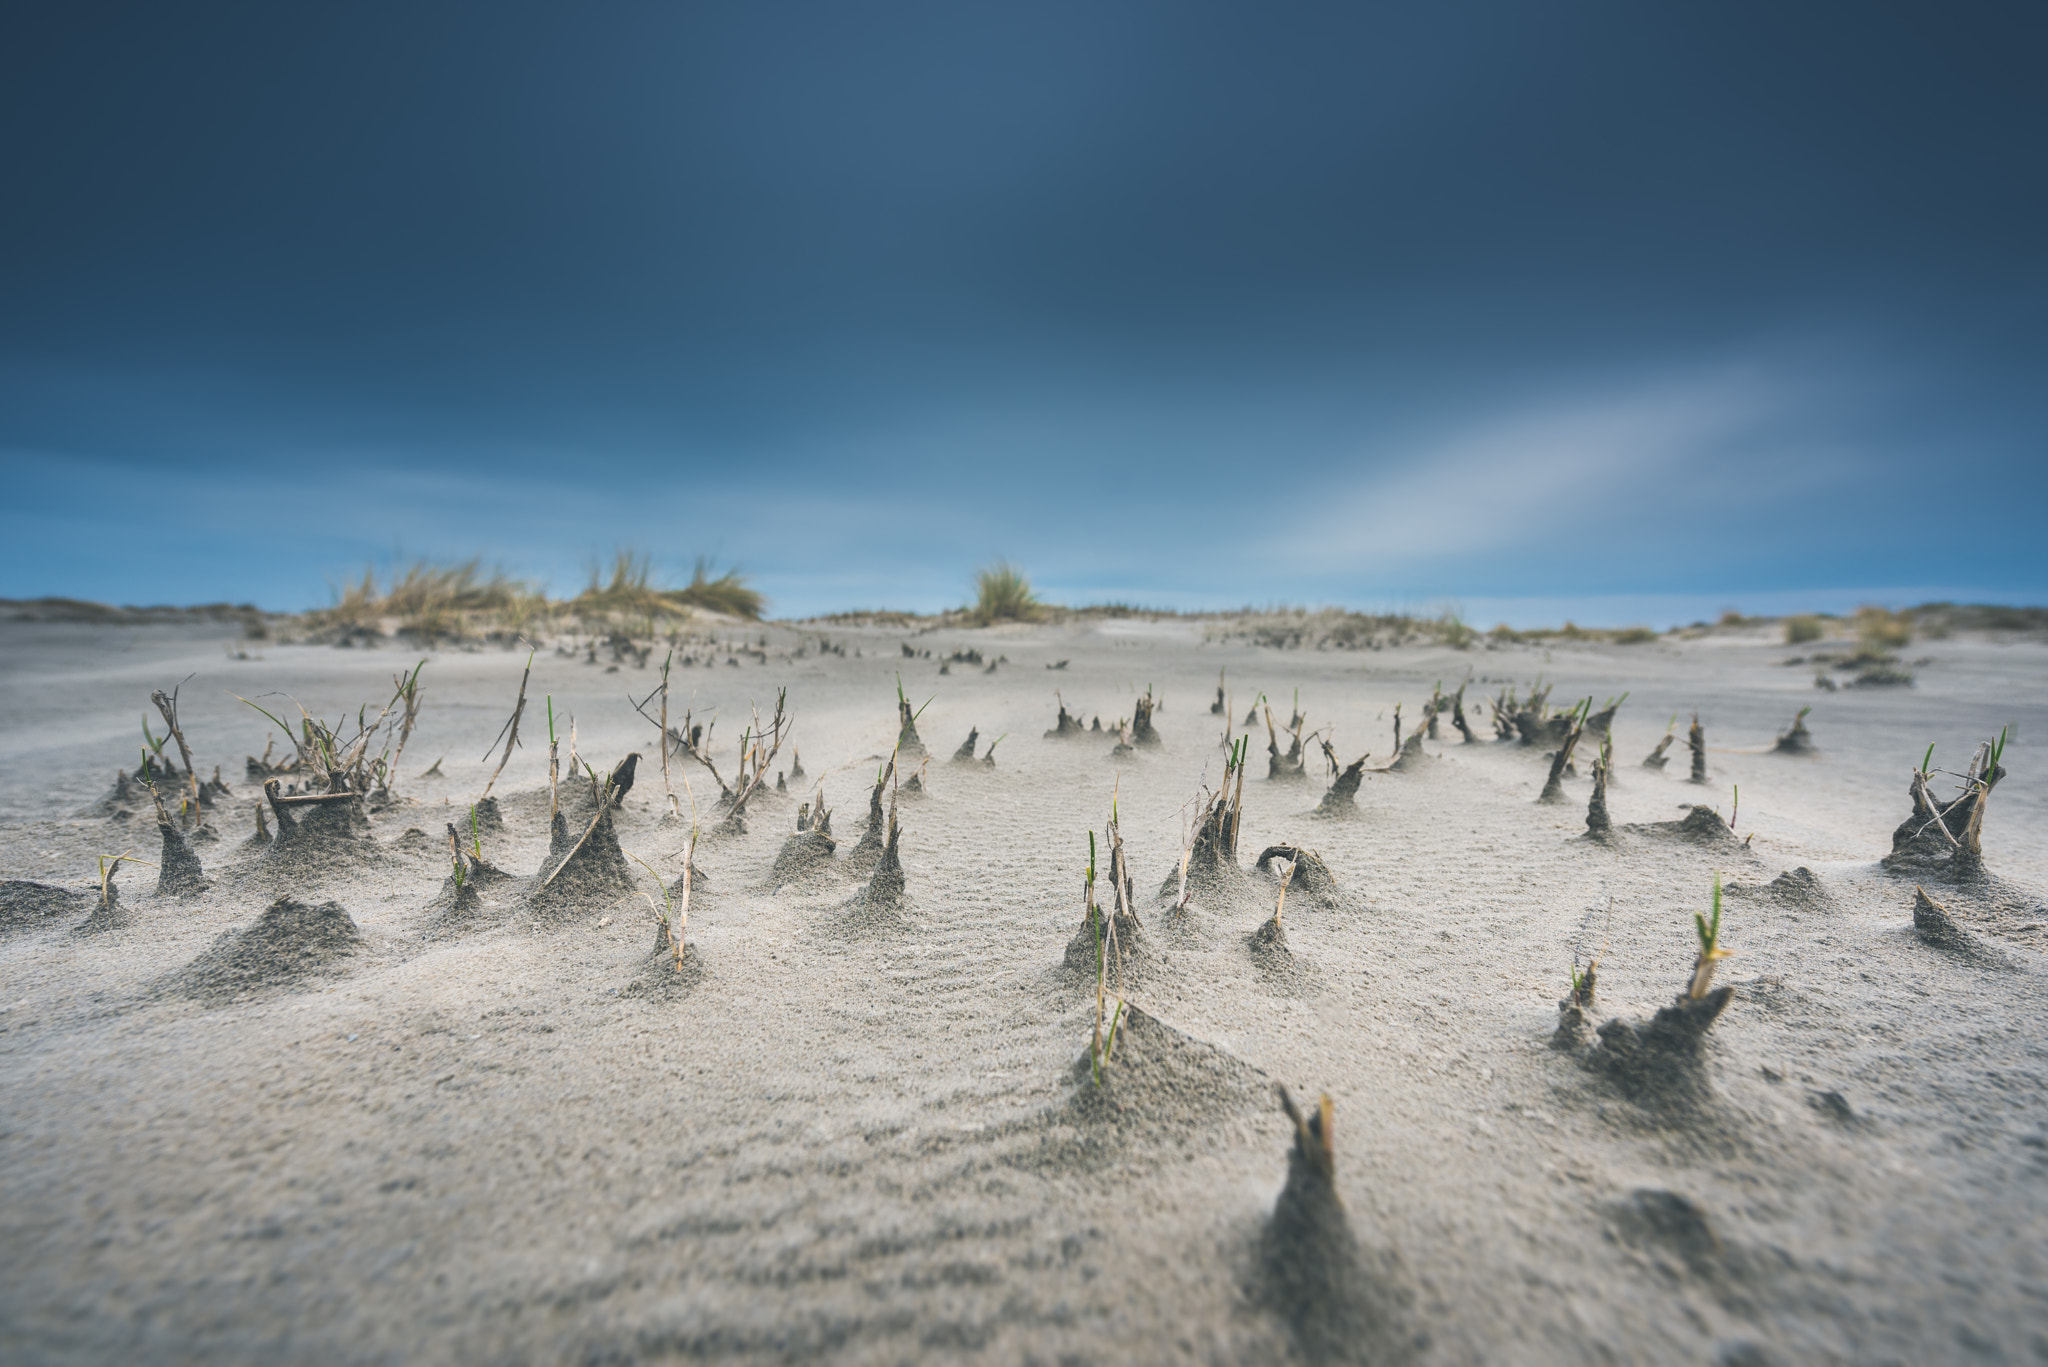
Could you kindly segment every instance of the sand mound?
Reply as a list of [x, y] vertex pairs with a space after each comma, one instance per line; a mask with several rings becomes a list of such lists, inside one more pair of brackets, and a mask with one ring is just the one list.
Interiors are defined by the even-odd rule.
[[[1058, 714], [1055, 726], [1043, 733], [1046, 739], [1070, 739], [1082, 737], [1088, 734], [1088, 729], [1081, 724], [1078, 718], [1068, 712], [1062, 700], [1059, 704]], [[1097, 731], [1100, 730], [1098, 717]]]
[[832, 877], [835, 871], [836, 842], [826, 829], [815, 828], [799, 831], [787, 838], [778, 852], [769, 872], [768, 883], [773, 888], [788, 886], [813, 886]]
[[2018, 965], [2008, 956], [1961, 926], [1943, 905], [1932, 900], [1923, 889], [1916, 887], [1913, 908], [1914, 933], [1925, 944], [1980, 967], [2004, 970], [2016, 969]]
[[1804, 721], [1811, 708], [1803, 708], [1796, 714], [1793, 724], [1786, 732], [1779, 734], [1773, 748], [1773, 753], [1801, 756], [1812, 756], [1819, 752]]
[[[1125, 986], [1137, 986], [1154, 965], [1154, 953], [1137, 917], [1129, 912], [1119, 914], [1101, 910], [1098, 914], [1115, 916], [1115, 931]], [[1067, 943], [1060, 968], [1061, 972], [1070, 982], [1084, 984], [1092, 991], [1098, 979], [1100, 957], [1107, 951], [1099, 938], [1104, 929], [1085, 919]], [[1107, 964], [1108, 982], [1113, 990], [1117, 981], [1118, 965], [1113, 961]]]
[[840, 932], [863, 933], [890, 931], [901, 928], [906, 901], [904, 876], [899, 856], [900, 827], [893, 815], [889, 818], [888, 835], [866, 884], [846, 905], [833, 927]]
[[1688, 814], [1678, 821], [1630, 824], [1623, 829], [1636, 834], [1683, 839], [1702, 846], [1734, 850], [1744, 848], [1744, 842], [1736, 837], [1726, 821], [1711, 807], [1690, 803], [1686, 808]]
[[708, 977], [701, 949], [696, 941], [686, 939], [683, 957], [679, 966], [669, 941], [666, 927], [656, 921], [653, 948], [639, 962], [632, 978], [622, 990], [622, 995], [669, 1001], [685, 997]]
[[358, 951], [363, 936], [349, 914], [336, 902], [309, 905], [281, 896], [247, 929], [227, 932], [176, 976], [180, 987], [189, 995], [203, 999], [223, 1000], [271, 988], [289, 987], [308, 978], [326, 974]]
[[462, 850], [457, 857], [462, 861], [460, 876], [451, 870], [427, 908], [433, 916], [422, 932], [427, 938], [441, 938], [466, 932], [503, 918], [504, 908], [486, 905], [491, 892], [524, 881], [467, 850]]
[[73, 812], [75, 818], [131, 819], [136, 813], [153, 807], [151, 795], [145, 784], [121, 769], [110, 788], [99, 798]]
[[1818, 877], [1808, 868], [1801, 866], [1781, 873], [1768, 884], [1760, 885], [1731, 882], [1723, 888], [1726, 895], [1756, 901], [1766, 901], [1793, 908], [1818, 911], [1830, 909], [1834, 902]]
[[1069, 1071], [1070, 1092], [1058, 1115], [1103, 1137], [1201, 1147], [1195, 1129], [1262, 1109], [1270, 1095], [1270, 1082], [1262, 1072], [1226, 1051], [1180, 1032], [1138, 1007], [1126, 1006], [1110, 1060], [1097, 1086], [1090, 1054], [1085, 1049]]
[[0, 933], [31, 929], [54, 919], [83, 911], [92, 899], [91, 893], [23, 880], [0, 881]]
[[1393, 762], [1388, 767], [1388, 772], [1410, 773], [1426, 769], [1437, 757], [1429, 755], [1423, 748], [1424, 733], [1418, 730], [1407, 738]]
[[884, 771], [872, 787], [866, 825], [860, 838], [844, 860], [847, 870], [855, 876], [868, 876], [880, 861], [888, 838], [888, 823], [884, 810], [882, 798], [887, 779], [893, 771], [893, 762]]
[[1289, 945], [1284, 927], [1279, 920], [1270, 918], [1257, 929], [1244, 937], [1251, 960], [1265, 989], [1277, 995], [1290, 996], [1313, 996], [1321, 987], [1321, 975], [1313, 965], [1295, 955]]

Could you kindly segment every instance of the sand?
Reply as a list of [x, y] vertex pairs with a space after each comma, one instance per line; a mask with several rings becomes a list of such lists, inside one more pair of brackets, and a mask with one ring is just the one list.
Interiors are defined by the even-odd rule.
[[[1699, 1362], [2013, 1362], [2048, 1359], [2047, 763], [2048, 648], [1967, 638], [1915, 644], [1917, 687], [1820, 693], [1787, 648], [1754, 631], [1651, 644], [1315, 652], [1212, 641], [1203, 622], [1141, 620], [964, 632], [861, 628], [766, 629], [767, 646], [675, 671], [727, 770], [747, 711], [786, 684], [807, 779], [751, 803], [746, 834], [704, 836], [682, 977], [654, 961], [655, 923], [638, 897], [537, 914], [521, 891], [548, 851], [544, 694], [600, 770], [644, 748], [618, 842], [673, 880], [687, 833], [665, 811], [654, 733], [628, 706], [657, 672], [542, 653], [486, 861], [519, 877], [483, 887], [472, 915], [451, 914], [444, 830], [481, 793], [523, 654], [240, 644], [213, 628], [0, 623], [0, 875], [72, 891], [8, 897], [0, 926], [0, 1357], [9, 1362]], [[244, 845], [260, 790], [242, 772], [271, 725], [228, 695], [350, 717], [425, 652], [424, 704], [393, 809], [371, 813], [370, 855], [287, 887]], [[1175, 916], [1150, 896], [1175, 865], [1187, 803], [1221, 774], [1224, 718], [1209, 711], [1220, 669], [1238, 722], [1260, 689], [1334, 731], [1339, 757], [1390, 760], [1394, 703], [1413, 731], [1432, 685], [1474, 676], [1466, 710], [1485, 744], [1463, 745], [1447, 722], [1409, 772], [1366, 774], [1353, 820], [1313, 819], [1329, 775], [1311, 746], [1308, 783], [1267, 782], [1263, 725], [1255, 735], [1239, 849], [1249, 892]], [[97, 899], [95, 855], [159, 850], [154, 821], [73, 817], [135, 764], [148, 692], [184, 679], [184, 720], [202, 772], [228, 780], [198, 894], [156, 897], [154, 869], [124, 871], [117, 927], [74, 934]], [[1735, 990], [1700, 1046], [1697, 1096], [1661, 1104], [1552, 1040], [1573, 954], [1602, 956], [1590, 1024], [1648, 1020], [1684, 988], [1714, 872], [1731, 879], [1717, 982]], [[2005, 722], [2017, 725], [1984, 832], [1995, 891], [1927, 889], [1985, 955], [1957, 953], [1914, 933], [1915, 880], [1880, 868], [1925, 744], [1952, 768]], [[1102, 832], [1116, 791], [1147, 956], [1130, 1028], [1099, 1089], [1082, 1060], [1095, 1023], [1094, 988], [1067, 969], [1090, 828]], [[902, 905], [874, 905], [838, 866], [778, 890], [767, 875], [821, 777], [842, 864], [866, 826], [868, 786], [898, 731], [898, 672], [932, 755], [921, 799], [900, 801]], [[1613, 841], [1582, 840], [1591, 753], [1554, 806], [1535, 801], [1549, 768], [1538, 750], [1492, 743], [1483, 696], [1543, 674], [1558, 704], [1631, 692], [1614, 723]], [[1257, 941], [1276, 887], [1251, 861], [1280, 843], [1315, 850], [1340, 887], [1336, 899], [1289, 896], [1281, 948]], [[1312, 1174], [1274, 1085], [1333, 1100], [1334, 1184]], [[1710, 782], [1638, 767], [1673, 713], [1705, 723]], [[1739, 783], [1735, 848], [1647, 831], [1698, 802], [1728, 815]], [[1160, 744], [1113, 761], [1116, 725], [1151, 688]], [[946, 762], [971, 728], [1002, 741], [993, 766]], [[1051, 740], [1055, 693], [1106, 733]], [[1816, 755], [1771, 753], [1806, 704]], [[281, 955], [273, 938], [318, 923], [318, 944]], [[1820, 891], [1760, 891], [1800, 867]], [[1001, 666], [938, 669], [969, 647]], [[714, 785], [689, 771], [709, 828]]]

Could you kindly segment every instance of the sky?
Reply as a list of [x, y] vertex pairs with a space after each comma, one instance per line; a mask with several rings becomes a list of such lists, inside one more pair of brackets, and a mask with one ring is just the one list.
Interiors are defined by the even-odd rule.
[[2040, 74], [2048, 11], [2036, 6], [1235, 3], [409, 4], [12, 5], [0, 33], [0, 596], [317, 607], [367, 566], [476, 557], [568, 593], [617, 548], [641, 548], [679, 582], [699, 555], [745, 572], [781, 615], [959, 604], [978, 565], [1007, 557], [1051, 600], [1196, 609], [1286, 603], [1462, 613], [1479, 622], [1666, 625], [1719, 611], [1845, 610], [1861, 602], [2048, 601], [2048, 83]]

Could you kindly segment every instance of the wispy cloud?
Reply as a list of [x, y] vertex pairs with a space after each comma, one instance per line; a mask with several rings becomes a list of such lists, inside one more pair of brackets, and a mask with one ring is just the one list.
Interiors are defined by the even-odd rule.
[[1371, 573], [1481, 555], [1490, 558], [1543, 551], [1587, 524], [1613, 526], [1617, 519], [1649, 519], [1673, 511], [1673, 498], [1718, 499], [1731, 491], [1723, 460], [1787, 410], [1786, 396], [1750, 376], [1714, 376], [1543, 405], [1450, 431], [1410, 449], [1378, 449], [1361, 458], [1359, 473], [1316, 500], [1303, 522], [1264, 539], [1257, 551], [1267, 562], [1314, 574], [1348, 571]]

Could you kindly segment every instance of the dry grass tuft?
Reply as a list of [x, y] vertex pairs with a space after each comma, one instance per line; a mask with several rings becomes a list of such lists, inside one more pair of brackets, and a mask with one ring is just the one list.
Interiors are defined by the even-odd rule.
[[1787, 644], [1798, 645], [1821, 640], [1825, 633], [1825, 626], [1819, 617], [1814, 615], [1795, 615], [1784, 620], [1784, 639]]
[[708, 559], [698, 557], [690, 583], [680, 588], [655, 587], [651, 555], [630, 549], [616, 551], [608, 582], [594, 569], [589, 586], [568, 605], [581, 616], [623, 617], [643, 620], [688, 614], [693, 608], [758, 621], [766, 608], [764, 595], [749, 587], [736, 569], [712, 579]]
[[454, 565], [435, 565], [421, 560], [393, 573], [380, 590], [375, 569], [366, 569], [361, 582], [339, 589], [334, 606], [306, 614], [307, 625], [317, 637], [382, 636], [385, 623], [396, 620], [398, 635], [424, 640], [465, 637], [483, 626], [515, 632], [546, 611], [547, 601], [540, 593], [495, 568], [486, 573], [477, 559]]
[[1037, 599], [1027, 578], [1013, 566], [1003, 561], [998, 561], [977, 572], [975, 579], [977, 598], [972, 614], [977, 623], [985, 626], [998, 621], [1037, 621], [1043, 616], [1043, 604]]
[[1857, 610], [1854, 621], [1859, 640], [1866, 650], [1876, 652], [1900, 648], [1909, 643], [1912, 638], [1911, 621], [1882, 607], [1866, 606]]

